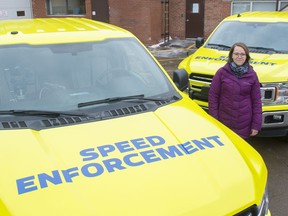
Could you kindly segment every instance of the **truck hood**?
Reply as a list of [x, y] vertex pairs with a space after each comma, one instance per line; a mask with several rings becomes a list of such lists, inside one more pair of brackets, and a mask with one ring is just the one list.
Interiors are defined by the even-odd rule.
[[[270, 54], [256, 53], [250, 52], [251, 60], [250, 62], [257, 74], [260, 82], [271, 82], [273, 79], [273, 82], [279, 82], [288, 81], [287, 75], [288, 69], [287, 54]], [[208, 74], [212, 75], [221, 67], [227, 62], [228, 51], [223, 51], [201, 47], [195, 53], [183, 60], [185, 63], [185, 65], [188, 64], [185, 68], [189, 67], [191, 71], [187, 72], [193, 72], [197, 73], [198, 72], [203, 73], [203, 71], [207, 72]]]
[[[186, 105], [179, 106], [176, 104], [160, 108], [156, 111], [97, 122], [48, 129], [37, 131], [26, 129], [0, 131], [0, 139], [1, 147], [0, 156], [1, 160], [0, 173], [0, 208], [1, 216], [21, 216], [25, 215], [36, 216], [67, 215], [71, 216], [114, 215], [164, 215], [182, 216], [187, 215], [225, 215], [234, 213], [235, 209], [247, 207], [255, 200], [255, 178], [266, 170], [261, 157], [256, 158], [258, 168], [254, 168], [251, 164], [233, 144], [227, 136], [200, 108]], [[258, 154], [243, 141], [242, 145], [247, 153]], [[191, 114], [191, 108], [196, 110], [195, 114]]]

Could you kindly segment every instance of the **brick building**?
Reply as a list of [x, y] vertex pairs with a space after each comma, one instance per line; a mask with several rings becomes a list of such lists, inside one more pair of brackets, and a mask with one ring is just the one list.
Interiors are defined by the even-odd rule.
[[0, 0], [0, 19], [13, 18], [19, 19], [29, 17], [39, 18], [42, 17], [84, 17], [111, 23], [126, 29], [134, 33], [144, 44], [149, 45], [157, 43], [162, 39], [167, 39], [176, 37], [182, 39], [186, 38], [207, 37], [221, 20], [229, 15], [245, 11], [266, 10], [279, 10], [288, 5], [288, 0], [192, 0], [99, 0]]

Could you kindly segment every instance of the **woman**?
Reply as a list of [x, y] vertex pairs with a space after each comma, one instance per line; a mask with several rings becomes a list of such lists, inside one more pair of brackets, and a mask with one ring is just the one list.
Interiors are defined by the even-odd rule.
[[257, 135], [262, 126], [262, 108], [261, 101], [260, 84], [257, 75], [249, 63], [250, 58], [249, 51], [246, 45], [242, 43], [235, 43], [230, 49], [227, 63], [217, 71], [212, 81], [209, 92], [209, 114], [227, 126], [244, 139]]

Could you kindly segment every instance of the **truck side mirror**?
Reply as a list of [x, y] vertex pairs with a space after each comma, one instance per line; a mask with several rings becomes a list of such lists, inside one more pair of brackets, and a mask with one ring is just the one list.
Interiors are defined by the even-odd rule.
[[200, 37], [197, 37], [196, 42], [195, 40], [195, 44], [196, 48], [200, 48], [204, 43], [204, 38]]
[[183, 91], [187, 89], [189, 85], [188, 72], [187, 74], [186, 70], [182, 69], [177, 69], [173, 71], [173, 81], [177, 87], [180, 91]]

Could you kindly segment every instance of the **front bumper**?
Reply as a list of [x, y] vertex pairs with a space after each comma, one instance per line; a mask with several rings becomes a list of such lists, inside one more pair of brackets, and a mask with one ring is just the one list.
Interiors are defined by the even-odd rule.
[[262, 122], [262, 129], [258, 135], [258, 136], [263, 137], [280, 137], [287, 136], [288, 132], [288, 111], [275, 111], [273, 112], [263, 112], [262, 117], [263, 115]]
[[[283, 137], [288, 136], [288, 111], [266, 111], [268, 112], [263, 112], [262, 117], [262, 128], [258, 135], [256, 136], [261, 137]], [[195, 100], [198, 105], [204, 110], [208, 113], [208, 103], [197, 100]]]

